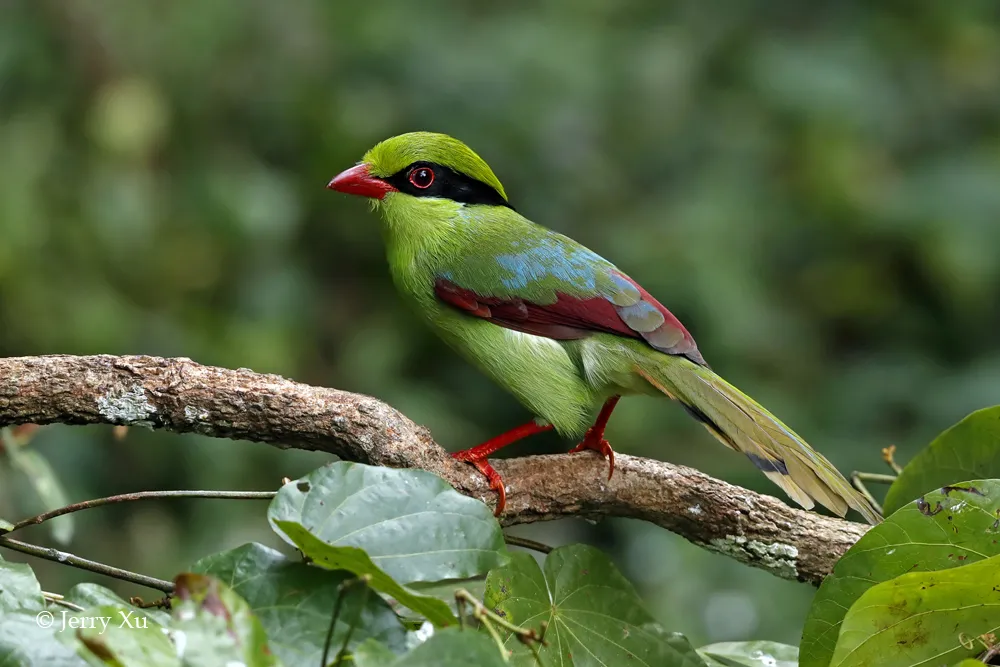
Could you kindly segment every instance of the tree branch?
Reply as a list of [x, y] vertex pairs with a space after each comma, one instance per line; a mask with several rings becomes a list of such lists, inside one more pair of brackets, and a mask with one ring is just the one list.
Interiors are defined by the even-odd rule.
[[81, 557], [52, 548], [41, 547], [0, 535], [0, 546], [32, 556], [67, 565], [131, 583], [159, 590], [168, 594], [173, 592], [174, 586], [172, 582], [133, 572]]
[[[391, 407], [371, 397], [298, 383], [273, 375], [203, 366], [184, 358], [85, 356], [49, 356], [0, 359], [0, 427], [25, 423], [121, 424], [264, 442], [280, 447], [324, 451], [350, 461], [401, 468], [420, 468], [439, 475], [464, 494], [486, 500], [492, 495], [484, 479], [466, 464], [455, 461], [421, 428]], [[613, 516], [638, 518], [655, 523], [699, 545], [786, 578], [818, 584], [841, 555], [867, 530], [867, 526], [788, 507], [777, 499], [737, 487], [682, 466], [617, 454], [615, 476], [609, 483], [605, 478], [606, 463], [597, 456], [560, 454], [492, 461], [508, 484], [507, 509], [500, 522], [509, 525], [575, 516], [591, 519]]]

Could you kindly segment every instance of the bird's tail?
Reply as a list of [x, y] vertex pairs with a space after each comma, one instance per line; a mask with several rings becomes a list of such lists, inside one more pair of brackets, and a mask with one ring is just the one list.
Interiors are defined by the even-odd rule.
[[635, 370], [660, 391], [679, 402], [719, 440], [728, 447], [744, 453], [766, 476], [784, 490], [786, 494], [806, 509], [813, 509], [814, 500], [843, 517], [850, 507], [856, 509], [871, 524], [881, 521], [880, 515], [866, 498], [854, 489], [832, 464], [777, 418], [755, 401], [706, 367], [697, 365], [684, 358], [659, 356], [656, 361]]

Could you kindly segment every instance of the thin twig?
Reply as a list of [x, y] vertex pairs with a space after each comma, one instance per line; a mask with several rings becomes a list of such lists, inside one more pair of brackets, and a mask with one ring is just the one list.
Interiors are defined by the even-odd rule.
[[74, 611], [79, 612], [84, 611], [84, 608], [69, 601], [65, 600], [64, 596], [60, 594], [47, 592], [43, 591], [42, 594], [43, 598], [47, 601], [54, 604], [66, 607]]
[[142, 597], [134, 596], [130, 597], [129, 602], [131, 605], [141, 609], [156, 608], [169, 609], [171, 600], [171, 595], [167, 595], [147, 603]]
[[897, 478], [896, 476], [887, 474], [860, 472], [853, 473], [859, 476], [864, 481], [883, 484], [887, 484], [891, 485]]
[[114, 567], [51, 548], [42, 547], [17, 540], [4, 536], [0, 536], [0, 546], [29, 555], [100, 574], [113, 578], [162, 591], [166, 593], [172, 593], [174, 589], [174, 583], [145, 575]]
[[485, 606], [481, 601], [465, 589], [460, 589], [455, 592], [455, 597], [460, 619], [464, 619], [464, 607], [467, 603], [472, 609], [472, 617], [479, 621], [493, 637], [505, 660], [508, 661], [508, 653], [502, 640], [492, 624], [496, 624], [514, 634], [518, 640], [530, 648], [537, 663], [541, 663], [535, 644], [548, 645], [544, 638], [547, 623], [542, 622], [540, 632], [532, 628], [524, 628], [511, 623]]
[[851, 480], [852, 484], [871, 504], [879, 514], [882, 514], [882, 506], [877, 502], [864, 483], [862, 477], [864, 474], [854, 470], [851, 475]]
[[[330, 623], [324, 644], [320, 667], [325, 667], [328, 663], [328, 657], [336, 623], [339, 617], [344, 600], [350, 588], [360, 583], [364, 584], [367, 589], [367, 585], [370, 578], [369, 574], [350, 579], [341, 583], [338, 587], [338, 594], [333, 609]], [[342, 654], [338, 653], [337, 661], [339, 664], [341, 655]]]
[[354, 623], [350, 624], [347, 631], [342, 645], [335, 660], [334, 667], [340, 667], [341, 664], [347, 653], [348, 646], [355, 629], [360, 622], [370, 591], [370, 586], [366, 585], [370, 582], [370, 575], [364, 575], [358, 579], [365, 584], [362, 590], [362, 595], [357, 616]]
[[851, 474], [852, 485], [865, 497], [881, 515], [882, 511], [882, 507], [874, 498], [868, 489], [864, 482], [869, 482], [887, 484], [892, 484], [897, 478], [892, 475], [876, 473], [870, 473], [855, 471]]
[[994, 633], [985, 633], [977, 638], [986, 650], [977, 659], [985, 664], [994, 664], [992, 660], [1000, 655], [1000, 643]]
[[489, 621], [485, 614], [480, 610], [480, 606], [475, 598], [470, 596], [463, 596], [464, 591], [456, 591], [455, 597], [456, 601], [456, 606], [462, 628], [464, 631], [466, 604], [472, 607], [472, 617], [478, 621], [480, 626], [485, 628], [492, 638], [505, 663], [509, 662], [508, 652], [501, 637], [497, 631]]
[[474, 608], [473, 616], [478, 618], [483, 626], [492, 637], [505, 663], [509, 663], [509, 654], [499, 633], [496, 629], [479, 611]]
[[898, 476], [902, 471], [902, 467], [897, 464], [894, 459], [894, 455], [896, 450], [896, 445], [890, 445], [882, 449], [882, 456], [883, 460], [893, 471]]
[[338, 619], [345, 594], [343, 584], [338, 589], [338, 595], [333, 609], [331, 618], [324, 644], [323, 653], [322, 652], [320, 667], [325, 667], [328, 663], [328, 656], [336, 623]]
[[533, 550], [545, 554], [549, 554], [553, 549], [553, 547], [537, 541], [504, 533], [504, 539], [507, 544]]
[[[530, 642], [519, 635], [517, 635], [518, 639], [530, 649], [536, 664], [540, 667], [545, 667], [540, 655], [539, 644], [545, 645], [544, 639], [538, 642]], [[544, 636], [548, 626], [547, 621], [543, 621], [540, 623], [541, 631], [540, 636]]]
[[72, 504], [17, 521], [7, 532], [0, 528], [0, 534], [9, 533], [16, 531], [28, 526], [38, 525], [55, 518], [68, 514], [97, 507], [120, 503], [151, 499], [174, 498], [252, 499], [272, 499], [277, 492], [271, 491], [227, 491], [205, 490], [165, 490], [163, 491], [148, 491], [122, 494], [90, 500]]

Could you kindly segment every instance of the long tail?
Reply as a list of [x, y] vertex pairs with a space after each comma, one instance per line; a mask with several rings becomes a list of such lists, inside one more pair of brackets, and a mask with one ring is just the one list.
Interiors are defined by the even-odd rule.
[[813, 509], [815, 500], [840, 516], [844, 516], [850, 507], [856, 509], [871, 524], [881, 521], [880, 515], [866, 498], [854, 489], [832, 464], [783, 423], [759, 404], [709, 369], [682, 358], [657, 355], [654, 362], [635, 370], [663, 394], [677, 400], [719, 440], [728, 447], [744, 453], [766, 476], [784, 490], [786, 494], [806, 509]]

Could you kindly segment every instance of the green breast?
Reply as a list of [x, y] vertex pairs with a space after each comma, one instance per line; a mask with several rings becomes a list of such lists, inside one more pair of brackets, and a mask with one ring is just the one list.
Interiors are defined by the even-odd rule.
[[[584, 376], [581, 361], [574, 345], [511, 330], [462, 312], [439, 301], [433, 292], [436, 278], [446, 276], [460, 265], [469, 266], [467, 258], [484, 253], [483, 238], [479, 228], [464, 217], [460, 206], [446, 200], [427, 209], [424, 202], [399, 202], [402, 206], [391, 206], [384, 229], [388, 261], [393, 279], [402, 296], [447, 344], [512, 394], [535, 415], [549, 421], [563, 434], [579, 435], [587, 429], [591, 414], [602, 399], [602, 393], [589, 385]], [[488, 265], [484, 264], [484, 272], [489, 273]]]

